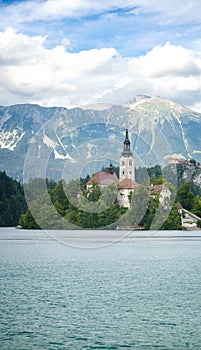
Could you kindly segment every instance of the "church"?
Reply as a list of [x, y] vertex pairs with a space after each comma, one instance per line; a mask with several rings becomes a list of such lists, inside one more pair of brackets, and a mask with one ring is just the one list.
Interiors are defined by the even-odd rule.
[[125, 138], [123, 145], [123, 150], [120, 157], [119, 162], [119, 179], [113, 169], [112, 163], [109, 167], [107, 171], [102, 171], [95, 173], [93, 177], [88, 181], [86, 185], [88, 190], [92, 187], [94, 183], [97, 183], [100, 187], [104, 187], [112, 183], [117, 184], [118, 189], [118, 193], [117, 198], [119, 205], [122, 207], [130, 208], [130, 200], [129, 202], [130, 193], [135, 191], [134, 190], [140, 185], [135, 182], [135, 173], [134, 158], [132, 152], [130, 148], [130, 142], [128, 133], [128, 129], [126, 129], [126, 133]]

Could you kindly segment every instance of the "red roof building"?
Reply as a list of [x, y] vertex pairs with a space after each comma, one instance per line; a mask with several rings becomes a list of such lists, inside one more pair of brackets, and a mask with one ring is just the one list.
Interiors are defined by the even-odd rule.
[[108, 185], [113, 183], [118, 185], [118, 190], [117, 199], [120, 206], [130, 208], [130, 195], [135, 189], [139, 187], [139, 184], [135, 182], [135, 177], [134, 158], [131, 151], [130, 146], [130, 142], [128, 134], [128, 129], [126, 129], [126, 135], [125, 137], [123, 151], [120, 158], [119, 171], [120, 175], [120, 179], [119, 179], [113, 169], [111, 162], [108, 171], [100, 171], [93, 175], [91, 179], [86, 183], [87, 189], [89, 189], [96, 183], [102, 187], [108, 186]]
[[119, 181], [118, 177], [117, 177], [116, 173], [112, 172], [109, 172], [101, 171], [99, 172], [98, 172], [93, 176], [92, 177], [87, 183], [87, 187], [91, 187], [94, 183], [96, 183], [102, 187], [107, 186], [112, 183], [118, 183]]
[[170, 200], [171, 196], [171, 192], [169, 188], [163, 184], [158, 184], [160, 185], [151, 185], [151, 196], [152, 194], [155, 198], [156, 195], [159, 195], [159, 202], [167, 208], [168, 207], [168, 203]]
[[132, 190], [137, 188], [138, 186], [139, 188], [139, 184], [134, 181], [131, 179], [122, 179], [124, 180], [119, 181], [119, 189], [127, 189]]
[[179, 164], [179, 159], [177, 158], [171, 157], [173, 158], [169, 158], [169, 164]]

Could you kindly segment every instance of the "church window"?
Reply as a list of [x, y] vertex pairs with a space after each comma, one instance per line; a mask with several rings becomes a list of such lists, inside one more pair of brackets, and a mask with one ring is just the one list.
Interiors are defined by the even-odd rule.
[[122, 161], [122, 166], [124, 166], [125, 165], [125, 161]]
[[132, 166], [132, 160], [129, 160], [129, 165]]

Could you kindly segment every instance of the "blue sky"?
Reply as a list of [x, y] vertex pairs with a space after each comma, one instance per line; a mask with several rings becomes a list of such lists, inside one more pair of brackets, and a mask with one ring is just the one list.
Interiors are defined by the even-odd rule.
[[137, 94], [156, 95], [172, 99], [197, 111], [201, 111], [201, 27], [200, 12], [201, 8], [200, 0], [177, 0], [173, 2], [162, 0], [100, 0], [70, 0], [0, 1], [0, 105], [7, 105], [17, 103], [37, 103], [45, 106], [60, 105], [68, 107], [91, 103], [122, 103]]

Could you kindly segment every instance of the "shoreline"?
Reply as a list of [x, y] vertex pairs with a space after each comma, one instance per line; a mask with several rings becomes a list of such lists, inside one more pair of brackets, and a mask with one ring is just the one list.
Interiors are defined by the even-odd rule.
[[124, 239], [126, 240], [136, 238], [144, 239], [149, 238], [153, 239], [154, 238], [201, 238], [201, 229], [191, 230], [160, 230], [154, 231], [121, 229], [122, 230], [106, 230], [102, 229], [94, 230], [90, 229], [64, 230], [49, 230], [39, 229], [41, 230], [33, 229], [24, 229], [13, 227], [0, 227], [0, 240], [27, 240], [56, 239], [54, 240], [77, 239], [83, 240], [92, 239], [92, 240], [99, 239], [118, 239], [116, 240]]

